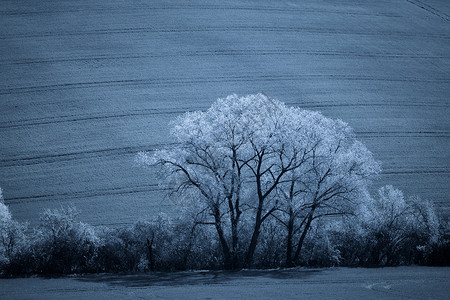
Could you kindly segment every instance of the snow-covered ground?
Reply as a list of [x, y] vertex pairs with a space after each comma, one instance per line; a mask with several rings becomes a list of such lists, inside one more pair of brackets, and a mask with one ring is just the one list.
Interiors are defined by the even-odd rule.
[[202, 1], [149, 1], [93, 0], [65, 1], [5, 0], [0, 3], [0, 184], [4, 191], [5, 200], [16, 218], [36, 224], [39, 212], [45, 208], [71, 204], [82, 210], [82, 220], [94, 224], [128, 224], [162, 211], [171, 211], [171, 202], [162, 195], [152, 171], [135, 165], [134, 158], [138, 151], [155, 149], [173, 142], [168, 135], [168, 123], [181, 113], [191, 110], [207, 109], [215, 99], [232, 93], [243, 94], [262, 92], [289, 104], [323, 112], [327, 116], [343, 119], [354, 128], [358, 136], [383, 164], [384, 172], [375, 187], [389, 183], [401, 188], [407, 195], [417, 194], [435, 201], [446, 215], [450, 214], [450, 51], [450, 2], [443, 0], [369, 1], [365, 0], [255, 1], [228, 0]]
[[35, 278], [0, 279], [0, 299], [14, 299], [95, 299], [99, 300], [104, 299], [448, 299], [450, 276], [450, 268], [406, 267], [397, 268], [363, 269], [338, 268], [334, 269], [304, 269], [263, 271], [215, 272], [193, 272], [128, 275], [84, 275], [53, 279]]

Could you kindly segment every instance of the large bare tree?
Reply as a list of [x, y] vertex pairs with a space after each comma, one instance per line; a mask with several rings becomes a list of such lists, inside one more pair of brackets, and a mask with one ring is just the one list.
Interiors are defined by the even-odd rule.
[[[314, 218], [316, 209], [333, 199], [347, 197], [353, 188], [346, 182], [360, 179], [376, 171], [375, 163], [363, 145], [346, 141], [351, 131], [344, 122], [331, 120], [318, 113], [287, 106], [262, 94], [243, 97], [233, 95], [218, 100], [205, 112], [198, 111], [184, 114], [174, 122], [172, 133], [177, 142], [176, 146], [155, 152], [152, 156], [143, 156], [147, 163], [159, 166], [170, 190], [195, 200], [198, 215], [205, 216], [198, 222], [214, 225], [222, 248], [225, 266], [232, 269], [251, 265], [257, 245], [262, 225], [269, 216], [276, 216], [282, 221], [284, 214], [274, 214], [290, 206], [285, 203], [302, 201], [302, 212], [309, 208], [308, 216], [302, 224], [306, 230]], [[299, 214], [294, 214], [294, 222], [288, 229], [293, 230]], [[244, 240], [242, 235], [244, 231], [249, 233]], [[366, 173], [357, 176], [362, 170]], [[360, 158], [358, 153], [365, 153]]]

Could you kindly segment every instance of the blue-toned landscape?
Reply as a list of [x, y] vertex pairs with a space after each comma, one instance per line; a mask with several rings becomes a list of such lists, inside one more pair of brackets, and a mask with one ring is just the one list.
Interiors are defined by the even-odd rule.
[[[170, 132], [176, 118], [190, 111], [206, 111], [219, 99], [234, 94], [241, 96], [260, 93], [294, 107], [320, 112], [325, 118], [344, 120], [353, 130], [355, 139], [363, 143], [381, 165], [381, 172], [367, 187], [374, 196], [380, 187], [390, 184], [402, 191], [406, 198], [416, 196], [423, 200], [432, 202], [444, 228], [450, 212], [450, 2], [435, 0], [373, 1], [158, 1], [37, 1], [18, 1], [1, 1], [0, 13], [0, 186], [5, 204], [17, 222], [28, 222], [28, 234], [39, 224], [44, 210], [72, 206], [78, 210], [77, 220], [97, 228], [104, 226], [115, 229], [128, 228], [140, 220], [149, 220], [163, 213], [172, 219], [180, 216], [180, 209], [153, 165], [143, 166], [136, 157], [143, 152], [150, 157], [158, 150], [177, 146], [179, 142]], [[376, 297], [383, 287], [363, 290], [375, 293], [361, 297]], [[448, 269], [431, 270], [448, 277]], [[440, 291], [434, 298], [441, 298], [443, 290], [436, 286], [432, 291]], [[411, 297], [402, 291], [388, 296]], [[421, 268], [408, 268], [406, 272], [421, 273]], [[36, 297], [11, 293], [11, 298]], [[90, 286], [95, 280], [80, 280]], [[406, 284], [415, 285], [416, 276]], [[347, 268], [336, 272], [350, 273]]]

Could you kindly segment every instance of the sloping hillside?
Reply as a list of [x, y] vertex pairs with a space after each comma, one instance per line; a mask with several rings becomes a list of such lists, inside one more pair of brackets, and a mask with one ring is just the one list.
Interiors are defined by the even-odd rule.
[[132, 1], [108, 0], [52, 1], [2, 1], [0, 8], [0, 184], [4, 191], [5, 200], [18, 220], [38, 221], [38, 213], [45, 208], [71, 204], [82, 210], [82, 220], [94, 224], [121, 225], [164, 211], [171, 212], [171, 204], [160, 189], [152, 171], [135, 165], [134, 158], [137, 151], [157, 149], [173, 142], [168, 134], [168, 123], [184, 111], [207, 109], [215, 99], [232, 93], [247, 94], [262, 92], [289, 104], [320, 111], [327, 116], [344, 120], [354, 128], [358, 136], [383, 164], [383, 174], [375, 185], [392, 184], [402, 189], [407, 195], [415, 194], [434, 200], [445, 214], [450, 214], [450, 31], [450, 3], [438, 0], [370, 1], [363, 0], [345, 1], [207, 1]]

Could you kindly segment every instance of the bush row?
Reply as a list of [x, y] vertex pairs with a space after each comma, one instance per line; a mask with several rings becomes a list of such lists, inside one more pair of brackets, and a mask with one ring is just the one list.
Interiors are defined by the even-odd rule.
[[[186, 218], [173, 220], [162, 214], [150, 221], [139, 221], [127, 228], [94, 227], [77, 220], [78, 214], [77, 210], [71, 207], [44, 211], [41, 216], [39, 226], [31, 230], [27, 230], [26, 226], [13, 220], [4, 204], [0, 223], [1, 229], [0, 244], [0, 268], [3, 275], [48, 274], [154, 271], [200, 269], [218, 269], [223, 267], [222, 252], [213, 225], [195, 222]], [[294, 264], [305, 266], [378, 266], [408, 264], [441, 265], [449, 265], [450, 244], [448, 223], [434, 228], [435, 224], [417, 215], [403, 211], [402, 214], [387, 218], [386, 214], [372, 218], [352, 216], [341, 218], [321, 219], [312, 226], [304, 243], [301, 256]], [[270, 218], [262, 228], [253, 266], [259, 268], [283, 267], [285, 263], [285, 233], [276, 218]]]

